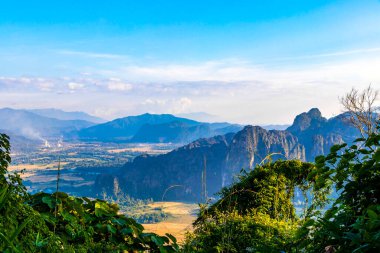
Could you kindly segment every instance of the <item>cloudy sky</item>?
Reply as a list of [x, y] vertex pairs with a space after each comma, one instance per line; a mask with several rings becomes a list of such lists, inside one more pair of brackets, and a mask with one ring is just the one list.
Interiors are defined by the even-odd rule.
[[247, 124], [291, 123], [294, 116], [313, 107], [319, 107], [325, 116], [329, 117], [342, 112], [337, 99], [353, 87], [361, 89], [371, 84], [380, 90], [380, 0], [336, 1], [294, 1], [228, 1], [220, 0], [112, 1], [14, 1], [0, 2], [0, 107], [27, 108], [58, 108], [70, 111], [83, 111], [108, 119], [147, 112], [183, 114], [204, 112], [212, 115], [212, 119]]

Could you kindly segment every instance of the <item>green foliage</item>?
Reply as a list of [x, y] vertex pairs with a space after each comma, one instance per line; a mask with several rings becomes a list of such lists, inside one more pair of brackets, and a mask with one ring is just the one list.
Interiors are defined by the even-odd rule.
[[[64, 193], [59, 192], [51, 195], [46, 193], [39, 193], [32, 196], [28, 202], [31, 206], [41, 214], [48, 226], [50, 230], [55, 230], [56, 235], [60, 237], [65, 243], [79, 249], [91, 249], [95, 251], [100, 251], [106, 247], [108, 251], [118, 252], [125, 250], [129, 251], [136, 250], [154, 250], [159, 251], [162, 246], [168, 252], [173, 252], [177, 246], [165, 245], [171, 243], [168, 237], [163, 237], [149, 233], [143, 233], [143, 226], [137, 223], [134, 219], [128, 218], [118, 213], [119, 209], [116, 204], [111, 204], [105, 201], [70, 196]], [[163, 243], [156, 244], [164, 240], [165, 246]], [[58, 211], [55, 214], [56, 206]]]
[[33, 195], [28, 195], [22, 184], [21, 178], [17, 175], [7, 174], [7, 168], [10, 162], [10, 149], [8, 136], [0, 134], [0, 251], [5, 252], [112, 252], [134, 252], [138, 251], [161, 252], [178, 252], [179, 248], [174, 237], [170, 235], [164, 236], [159, 236], [153, 233], [143, 233], [143, 226], [132, 219], [120, 214], [118, 205], [95, 199], [74, 197], [62, 192], [52, 194], [40, 193]]
[[202, 205], [200, 214], [195, 223], [195, 230], [193, 234], [189, 234], [185, 246], [185, 252], [191, 252], [195, 251], [204, 252], [279, 252], [283, 250], [291, 252], [296, 242], [296, 234], [298, 226], [302, 223], [297, 216], [292, 202], [296, 188], [301, 189], [305, 196], [313, 184], [312, 180], [308, 180], [308, 176], [315, 168], [313, 164], [294, 160], [292, 161], [279, 161], [258, 166], [252, 171], [241, 175], [238, 182], [220, 192], [221, 199], [209, 207]]
[[[33, 246], [35, 231], [40, 231], [41, 235], [46, 236], [53, 237], [41, 218], [41, 216], [29, 206], [24, 204], [27, 194], [25, 189], [21, 183], [21, 178], [16, 174], [7, 174], [7, 167], [11, 161], [9, 139], [6, 135], [0, 133], [0, 239], [0, 250], [3, 252], [24, 252], [31, 251], [32, 248], [37, 248]], [[50, 242], [49, 250], [54, 250], [54, 244]]]
[[291, 250], [298, 225], [298, 222], [292, 222], [274, 219], [267, 214], [259, 213], [250, 213], [246, 215], [242, 215], [237, 212], [217, 212], [213, 217], [200, 225], [198, 224], [194, 233], [188, 233], [184, 248], [184, 252], [278, 252]]
[[345, 144], [333, 146], [329, 155], [320, 157], [316, 159], [318, 182], [316, 190], [324, 191], [329, 188], [335, 187], [340, 194], [331, 207], [322, 217], [315, 221], [311, 221], [308, 227], [304, 227], [300, 230], [304, 236], [303, 247], [310, 252], [320, 252], [327, 247], [335, 250], [338, 252], [375, 252], [380, 250], [380, 164], [380, 133], [373, 133], [366, 139], [361, 138], [356, 140], [356, 144], [349, 147], [343, 150], [346, 146]]
[[274, 163], [269, 163], [262, 166], [257, 166], [250, 174], [243, 171], [239, 178], [238, 182], [227, 188], [222, 189], [219, 195], [221, 199], [209, 208], [207, 212], [211, 213], [216, 209], [223, 211], [232, 211], [237, 210], [239, 214], [246, 214], [254, 211], [267, 214], [272, 218], [277, 219], [296, 220], [295, 210], [292, 201], [294, 194], [296, 186], [306, 192], [311, 186], [307, 180], [308, 174], [313, 170], [314, 165], [310, 163], [306, 163], [295, 160], [289, 161], [278, 161]]

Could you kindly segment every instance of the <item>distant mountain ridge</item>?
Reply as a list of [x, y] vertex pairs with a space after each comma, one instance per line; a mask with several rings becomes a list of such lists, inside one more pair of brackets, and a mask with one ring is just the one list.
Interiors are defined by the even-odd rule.
[[82, 120], [94, 123], [101, 123], [105, 122], [105, 120], [88, 114], [84, 112], [77, 111], [73, 112], [69, 112], [58, 109], [52, 108], [46, 108], [44, 109], [24, 109], [27, 111], [37, 114], [41, 116], [58, 119], [61, 120]]
[[2, 129], [11, 131], [16, 135], [25, 137], [31, 139], [36, 139], [63, 138], [68, 141], [74, 141], [78, 140], [82, 141], [109, 142], [132, 142], [155, 143], [169, 142], [186, 144], [200, 138], [209, 137], [230, 132], [236, 132], [242, 129], [242, 126], [225, 122], [219, 123], [205, 123], [185, 118], [177, 117], [170, 114], [151, 114], [147, 113], [140, 115], [120, 118], [107, 122], [98, 124], [94, 122], [103, 120], [81, 112], [67, 112], [56, 109], [33, 109], [29, 110], [4, 108], [0, 110], [0, 119], [3, 122]]
[[[255, 165], [263, 161], [268, 155], [273, 154], [270, 158], [271, 160], [286, 159], [299, 159], [305, 161], [313, 161], [317, 155], [328, 153], [331, 146], [342, 142], [350, 143], [359, 136], [359, 132], [348, 123], [346, 113], [329, 119], [323, 118], [319, 110], [314, 108], [308, 112], [298, 115], [291, 126], [286, 130], [266, 130], [258, 126], [247, 126], [235, 133], [200, 139], [166, 154], [157, 156], [139, 156], [132, 162], [125, 164], [112, 178], [116, 177], [125, 188], [124, 190], [133, 196], [141, 198], [153, 198], [158, 201], [169, 186], [179, 185], [166, 194], [168, 200], [180, 200], [199, 201], [201, 194], [202, 171], [206, 166], [207, 174], [207, 183], [208, 195], [211, 196], [225, 186], [232, 182], [241, 169], [253, 169]], [[95, 189], [112, 188], [113, 180], [108, 181], [100, 176], [95, 185]]]
[[225, 134], [229, 132], [237, 132], [243, 127], [235, 124], [223, 123], [205, 123], [179, 117], [169, 114], [151, 114], [147, 113], [136, 116], [130, 116], [113, 120], [105, 123], [96, 125], [88, 128], [82, 129], [76, 133], [76, 137], [83, 141], [107, 141], [111, 142], [118, 141], [127, 142], [160, 143], [165, 142], [184, 143], [188, 143], [197, 139], [207, 137], [211, 137], [220, 134]]
[[0, 115], [1, 129], [10, 131], [16, 135], [22, 136], [34, 140], [39, 140], [51, 138], [53, 137], [56, 138], [66, 134], [66, 133], [74, 131], [94, 125], [94, 123], [82, 120], [61, 120], [53, 118], [42, 116], [26, 110], [20, 110], [8, 108], [0, 109]]

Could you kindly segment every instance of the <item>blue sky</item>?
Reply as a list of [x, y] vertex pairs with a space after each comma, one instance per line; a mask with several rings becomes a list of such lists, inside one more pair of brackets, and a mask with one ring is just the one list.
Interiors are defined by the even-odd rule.
[[326, 116], [331, 116], [341, 111], [337, 98], [353, 87], [362, 88], [371, 84], [380, 89], [380, 4], [379, 0], [335, 1], [178, 1], [1, 1], [0, 7], [0, 93], [4, 99], [0, 100], [0, 107], [32, 108], [56, 107], [67, 110], [82, 110], [108, 119], [145, 112], [160, 113], [185, 113], [206, 112], [221, 120], [252, 124], [289, 123], [295, 115], [312, 107], [319, 107]]

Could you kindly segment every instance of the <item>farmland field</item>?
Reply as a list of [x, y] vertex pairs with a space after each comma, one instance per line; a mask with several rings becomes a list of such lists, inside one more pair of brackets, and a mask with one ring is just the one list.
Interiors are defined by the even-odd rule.
[[180, 243], [184, 241], [185, 233], [188, 231], [192, 231], [192, 223], [195, 221], [198, 210], [198, 206], [197, 204], [178, 202], [154, 202], [149, 205], [153, 208], [160, 208], [164, 212], [170, 214], [169, 218], [163, 221], [153, 224], [142, 224], [147, 231], [156, 233], [160, 235], [165, 235], [165, 233], [169, 233], [175, 236]]
[[58, 146], [44, 145], [37, 147], [31, 152], [18, 152], [12, 153], [12, 162], [9, 171], [20, 173], [28, 190], [33, 193], [41, 191], [50, 192], [54, 191], [56, 186], [58, 164], [60, 167], [60, 190], [76, 195], [82, 195], [87, 196], [91, 194], [88, 190], [93, 185], [97, 175], [104, 173], [112, 173], [112, 169], [132, 160], [137, 156], [144, 154], [157, 155], [167, 153], [178, 146], [170, 144], [140, 144], [98, 143], [62, 143]]

